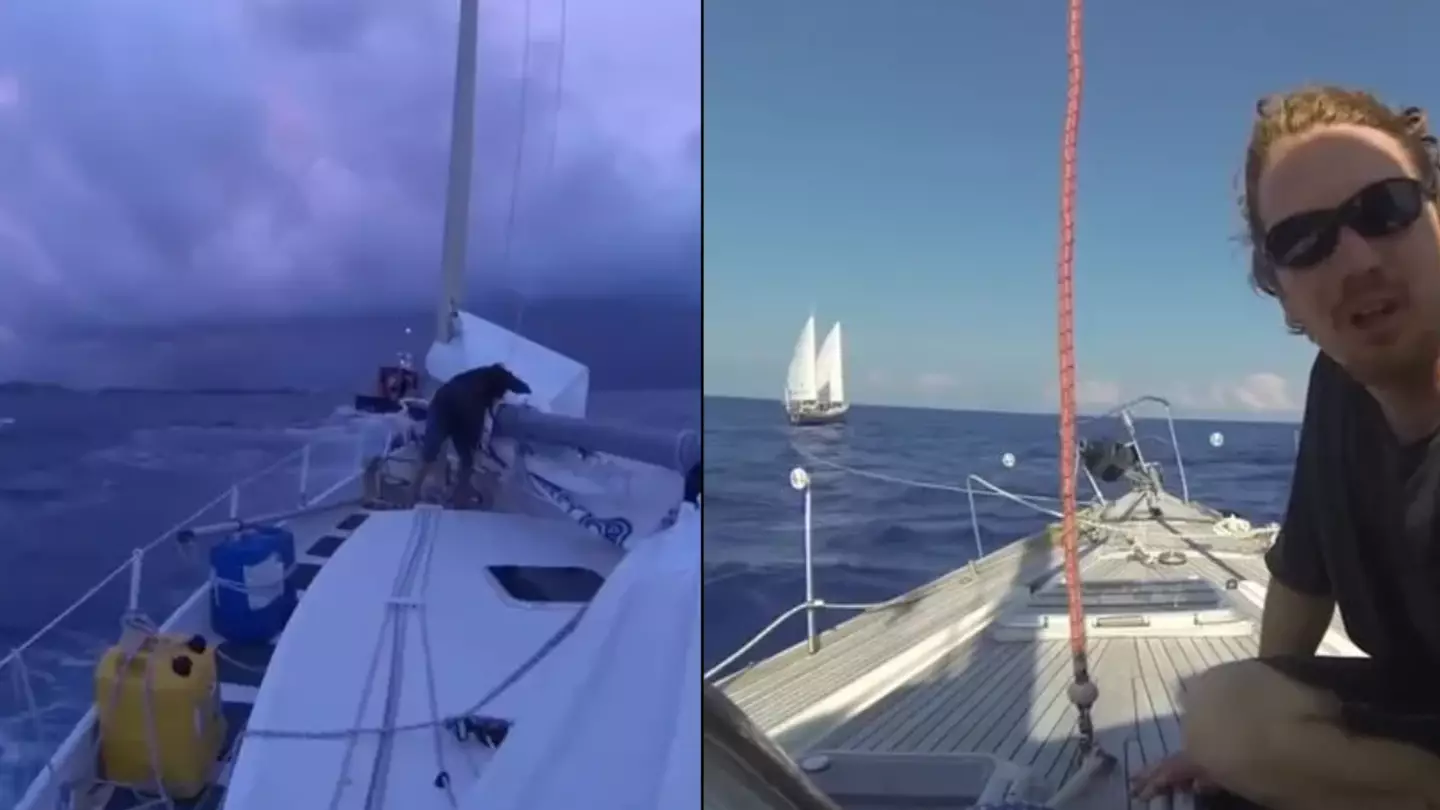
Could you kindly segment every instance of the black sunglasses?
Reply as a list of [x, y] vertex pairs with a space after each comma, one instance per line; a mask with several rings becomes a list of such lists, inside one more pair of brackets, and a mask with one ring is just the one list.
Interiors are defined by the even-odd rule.
[[1419, 217], [1426, 201], [1434, 198], [1433, 190], [1418, 179], [1401, 177], [1383, 180], [1365, 187], [1335, 208], [1304, 212], [1282, 220], [1267, 231], [1263, 241], [1264, 254], [1277, 266], [1295, 269], [1311, 268], [1329, 258], [1337, 248], [1341, 229], [1348, 228], [1363, 238], [1372, 239], [1393, 235], [1411, 226]]

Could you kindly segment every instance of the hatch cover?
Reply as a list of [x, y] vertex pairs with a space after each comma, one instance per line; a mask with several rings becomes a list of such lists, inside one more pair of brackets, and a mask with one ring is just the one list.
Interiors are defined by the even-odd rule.
[[[1253, 622], [1235, 611], [1227, 597], [1212, 582], [1197, 577], [1188, 579], [1122, 580], [1099, 580], [1083, 582], [1081, 589], [1087, 635], [1100, 638], [1111, 637], [1247, 636], [1254, 632]], [[992, 625], [991, 636], [1002, 641], [1058, 640], [1069, 637], [1068, 601], [1063, 581], [1056, 581], [1029, 595], [1025, 601], [1003, 613]]]
[[[1083, 606], [1087, 608], [1163, 609], [1214, 608], [1224, 605], [1224, 599], [1216, 587], [1208, 581], [1196, 578], [1179, 580], [1107, 580], [1083, 582], [1081, 588]], [[1066, 609], [1068, 603], [1063, 580], [1051, 584], [1031, 595], [1029, 601], [1030, 607]]]

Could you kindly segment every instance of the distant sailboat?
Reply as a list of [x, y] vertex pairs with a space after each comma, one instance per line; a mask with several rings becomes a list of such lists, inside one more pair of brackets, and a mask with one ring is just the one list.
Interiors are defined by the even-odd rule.
[[850, 406], [845, 399], [841, 324], [837, 322], [830, 330], [817, 354], [815, 346], [815, 320], [813, 314], [807, 320], [797, 341], [788, 370], [784, 402], [789, 420], [794, 425], [817, 425], [842, 421]]

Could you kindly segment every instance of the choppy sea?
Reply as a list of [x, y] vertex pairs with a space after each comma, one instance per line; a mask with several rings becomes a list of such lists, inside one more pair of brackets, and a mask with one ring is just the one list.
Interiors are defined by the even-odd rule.
[[[360, 423], [344, 392], [270, 391], [71, 390], [60, 386], [0, 385], [0, 657], [36, 633], [129, 558], [132, 549], [146, 545], [213, 502], [203, 521], [226, 516], [228, 484], [263, 470], [311, 443], [308, 490], [313, 494], [355, 469]], [[29, 691], [21, 683], [19, 666], [0, 667], [0, 807], [11, 807], [39, 767], [91, 703], [94, 656], [118, 638], [120, 613], [128, 598], [129, 577], [119, 575], [21, 657]], [[699, 425], [700, 395], [694, 391], [593, 393], [590, 408], [596, 416], [644, 424], [695, 428]], [[156, 621], [162, 621], [205, 579], [204, 565], [165, 543], [145, 559], [141, 607]], [[241, 490], [242, 514], [263, 514], [293, 507], [299, 488], [299, 462], [294, 460]]]
[[[712, 667], [803, 596], [802, 496], [786, 482], [791, 468], [804, 465], [811, 475], [817, 596], [833, 601], [874, 601], [894, 596], [962, 565], [978, 553], [964, 486], [969, 474], [1027, 496], [1054, 496], [1058, 488], [1055, 416], [946, 411], [856, 406], [844, 424], [803, 430], [787, 426], [776, 403], [708, 397], [703, 402], [705, 450], [704, 597], [706, 668]], [[7, 651], [32, 635], [142, 546], [213, 501], [216, 517], [223, 515], [226, 487], [312, 442], [311, 487], [321, 487], [352, 470], [359, 423], [342, 392], [78, 390], [53, 387], [0, 386], [0, 650]], [[39, 686], [34, 710], [14, 681], [15, 667], [0, 673], [0, 807], [8, 805], [90, 702], [93, 655], [114, 641], [129, 582], [119, 576], [88, 607], [69, 616], [23, 659], [31, 683]], [[1191, 496], [1258, 522], [1280, 519], [1294, 455], [1294, 424], [1180, 421], [1175, 426]], [[596, 393], [592, 408], [598, 415], [642, 423], [694, 427], [702, 420], [697, 392]], [[142, 608], [161, 619], [191, 593], [205, 573], [199, 564], [173, 549], [147, 557]], [[987, 552], [1043, 526], [1052, 518], [998, 497], [976, 496], [980, 548]], [[294, 498], [298, 469], [282, 467], [280, 474], [243, 490], [245, 510], [289, 507]], [[1164, 421], [1140, 421], [1143, 452], [1165, 464], [1167, 484], [1178, 489], [1180, 476]], [[804, 637], [799, 619], [775, 632], [750, 655], [766, 656]], [[1085, 436], [1120, 435], [1120, 425], [1101, 420], [1084, 424]]]

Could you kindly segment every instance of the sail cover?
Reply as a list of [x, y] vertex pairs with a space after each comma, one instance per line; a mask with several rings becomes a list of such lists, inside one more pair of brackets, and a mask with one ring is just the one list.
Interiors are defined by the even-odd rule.
[[553, 699], [530, 707], [516, 722], [494, 758], [460, 803], [462, 810], [575, 810], [579, 808], [692, 808], [700, 791], [700, 607], [701, 517], [698, 505], [685, 504], [675, 524], [668, 530], [638, 541], [596, 596], [575, 631], [550, 654], [561, 659], [543, 669], [558, 681], [547, 692]]

